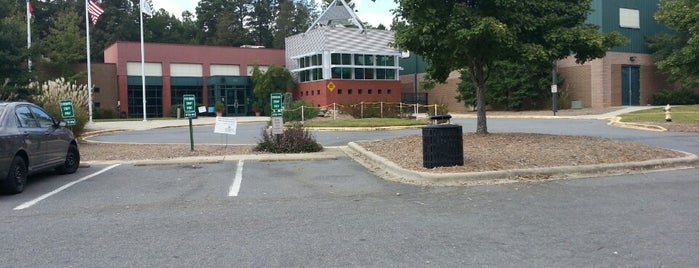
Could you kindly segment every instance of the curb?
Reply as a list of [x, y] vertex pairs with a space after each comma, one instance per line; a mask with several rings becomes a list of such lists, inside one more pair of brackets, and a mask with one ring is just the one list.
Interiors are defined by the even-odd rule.
[[184, 157], [158, 160], [148, 159], [126, 161], [114, 160], [104, 160], [84, 161], [86, 165], [132, 164], [136, 166], [176, 165], [188, 165], [211, 164], [231, 161], [250, 160], [266, 162], [287, 161], [301, 161], [324, 160], [335, 160], [344, 155], [343, 150], [339, 147], [325, 147], [322, 152], [294, 154], [247, 154], [235, 155], [213, 156], [204, 156]]
[[608, 125], [613, 126], [627, 128], [643, 130], [654, 131], [662, 132], [667, 131], [667, 129], [663, 127], [655, 125], [645, 124], [633, 123], [625, 122], [621, 122], [621, 117], [614, 117], [609, 120]]
[[460, 186], [485, 185], [518, 182], [534, 179], [549, 180], [591, 177], [603, 174], [610, 175], [641, 173], [655, 170], [692, 168], [699, 165], [699, 157], [693, 154], [679, 151], [686, 156], [675, 158], [659, 159], [635, 162], [574, 166], [568, 166], [537, 168], [458, 173], [434, 173], [415, 171], [403, 168], [372, 152], [368, 151], [354, 142], [350, 142], [345, 152], [351, 157], [377, 175], [387, 180], [411, 184], [428, 186]]

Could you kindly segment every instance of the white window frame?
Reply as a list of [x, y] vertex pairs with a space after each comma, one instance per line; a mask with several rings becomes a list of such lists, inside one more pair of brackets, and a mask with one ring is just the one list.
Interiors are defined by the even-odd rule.
[[620, 8], [619, 11], [619, 26], [623, 28], [640, 29], [640, 12], [638, 9]]

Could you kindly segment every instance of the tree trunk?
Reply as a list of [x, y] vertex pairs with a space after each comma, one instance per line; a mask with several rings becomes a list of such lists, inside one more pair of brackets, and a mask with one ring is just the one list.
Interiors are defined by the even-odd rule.
[[472, 82], [476, 89], [476, 97], [477, 119], [477, 123], [476, 134], [488, 134], [487, 126], [486, 113], [486, 95], [485, 97], [486, 87], [485, 83], [486, 79], [485, 68], [483, 64], [479, 62], [474, 60], [470, 67]]
[[488, 132], [487, 128], [486, 111], [486, 102], [485, 93], [486, 87], [484, 82], [482, 85], [477, 85], [476, 89], [477, 107], [477, 123], [476, 134], [487, 134]]

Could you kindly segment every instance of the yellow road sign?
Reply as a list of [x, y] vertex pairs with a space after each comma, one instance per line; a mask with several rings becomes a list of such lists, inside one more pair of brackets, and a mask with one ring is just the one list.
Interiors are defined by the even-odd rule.
[[336, 87], [336, 86], [332, 81], [328, 83], [326, 87], [327, 87], [328, 90], [332, 92]]

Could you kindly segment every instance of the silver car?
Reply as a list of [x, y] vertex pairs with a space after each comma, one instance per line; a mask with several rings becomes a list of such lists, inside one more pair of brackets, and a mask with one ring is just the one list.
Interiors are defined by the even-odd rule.
[[15, 194], [23, 191], [27, 180], [27, 176], [33, 174], [52, 169], [56, 169], [60, 173], [65, 174], [77, 172], [80, 162], [80, 155], [77, 143], [72, 131], [64, 127], [66, 123], [56, 120], [40, 107], [34, 104], [26, 102], [0, 102], [0, 190], [5, 193]]

